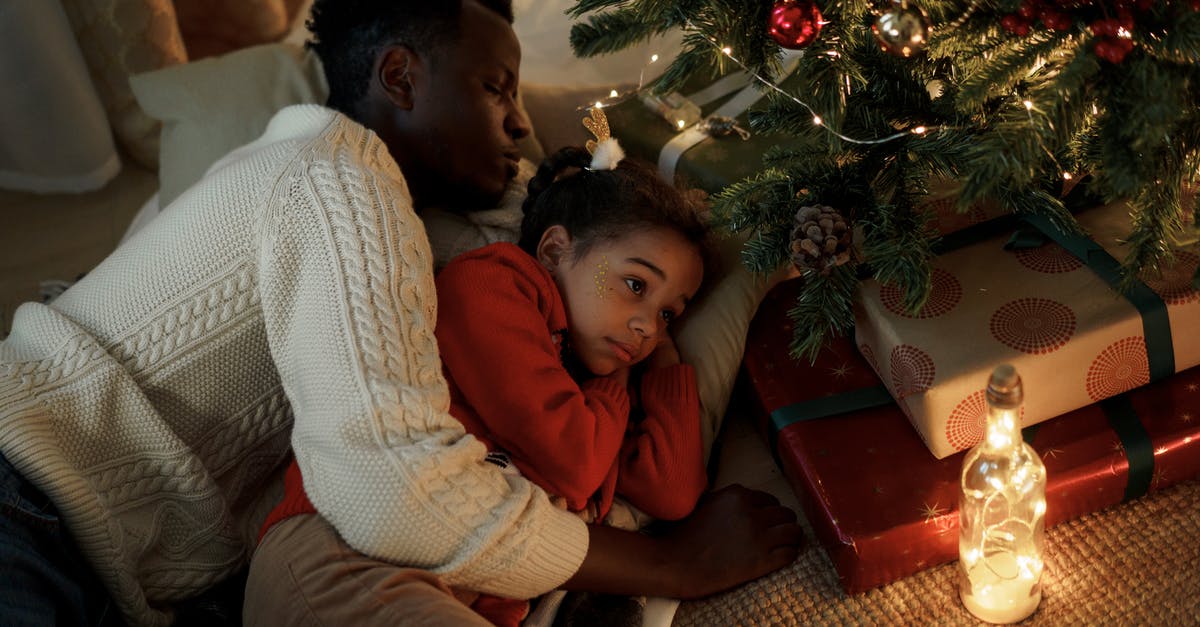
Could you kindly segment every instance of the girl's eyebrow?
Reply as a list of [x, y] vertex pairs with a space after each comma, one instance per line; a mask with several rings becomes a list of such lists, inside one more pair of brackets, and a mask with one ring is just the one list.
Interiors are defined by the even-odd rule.
[[639, 257], [631, 257], [624, 260], [627, 262], [634, 263], [645, 267], [652, 272], [657, 275], [660, 279], [665, 281], [667, 277], [664, 271], [656, 265], [646, 259]]

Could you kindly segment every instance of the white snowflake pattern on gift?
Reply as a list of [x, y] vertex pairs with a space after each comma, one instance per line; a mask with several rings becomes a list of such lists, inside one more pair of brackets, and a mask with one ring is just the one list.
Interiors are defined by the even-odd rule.
[[959, 303], [963, 295], [963, 291], [961, 283], [952, 273], [940, 268], [934, 268], [931, 277], [932, 284], [930, 293], [926, 302], [922, 308], [914, 314], [906, 312], [903, 303], [903, 295], [900, 289], [891, 285], [883, 285], [880, 289], [880, 301], [890, 312], [898, 316], [909, 318], [924, 319], [942, 316], [952, 311]]
[[1076, 331], [1076, 315], [1070, 307], [1057, 301], [1041, 298], [1021, 298], [1004, 304], [992, 314], [989, 326], [993, 338], [1011, 348], [1030, 354], [1045, 354], [1053, 352], [1066, 344]]
[[1086, 380], [1086, 390], [1092, 401], [1096, 402], [1149, 383], [1149, 367], [1144, 337], [1140, 336], [1130, 336], [1117, 341], [1105, 348], [1092, 362], [1088, 370]]

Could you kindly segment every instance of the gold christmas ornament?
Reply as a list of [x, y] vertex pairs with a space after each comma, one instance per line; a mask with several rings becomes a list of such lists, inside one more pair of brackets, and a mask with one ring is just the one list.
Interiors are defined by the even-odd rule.
[[896, 56], [911, 57], [923, 51], [930, 35], [931, 24], [928, 16], [922, 8], [908, 0], [897, 0], [879, 14], [872, 26], [872, 31], [883, 50]]

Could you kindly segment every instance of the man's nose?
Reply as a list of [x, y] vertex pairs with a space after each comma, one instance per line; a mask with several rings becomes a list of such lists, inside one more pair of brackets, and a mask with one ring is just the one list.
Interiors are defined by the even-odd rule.
[[506, 130], [513, 139], [521, 139], [531, 134], [532, 130], [531, 122], [519, 99], [513, 101], [513, 106], [505, 120]]

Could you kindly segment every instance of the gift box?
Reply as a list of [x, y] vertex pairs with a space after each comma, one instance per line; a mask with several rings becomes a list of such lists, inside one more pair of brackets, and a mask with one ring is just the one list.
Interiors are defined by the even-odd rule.
[[914, 315], [904, 311], [899, 289], [873, 280], [862, 281], [856, 309], [856, 343], [935, 456], [940, 458], [970, 447], [983, 438], [981, 407], [988, 374], [997, 363], [1012, 363], [1026, 381], [1047, 383], [1029, 386], [1025, 398], [1024, 424], [1034, 424], [1163, 378], [1200, 363], [1200, 294], [1191, 284], [1200, 259], [1194, 244], [1176, 250], [1175, 264], [1160, 276], [1148, 276], [1126, 296], [1117, 291], [1118, 261], [1125, 255], [1119, 240], [1130, 232], [1129, 212], [1125, 204], [1118, 203], [1081, 212], [1076, 218], [1090, 236], [1068, 235], [1033, 217], [1022, 223], [1008, 221], [980, 241], [940, 255], [933, 263], [932, 290], [924, 307]]
[[[958, 498], [963, 452], [937, 460], [931, 454], [851, 339], [842, 337], [821, 351], [815, 364], [792, 359], [786, 351], [792, 328], [786, 314], [800, 290], [797, 280], [783, 283], [768, 294], [750, 328], [743, 366], [742, 392], [756, 412], [760, 426], [796, 494], [820, 544], [828, 554], [847, 593], [856, 593], [958, 558]], [[1048, 478], [1046, 524], [1050, 526], [1200, 475], [1200, 368], [1194, 368], [1023, 430], [1025, 438], [1043, 458]], [[1055, 384], [1053, 379], [1024, 378], [1026, 394]]]

